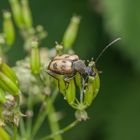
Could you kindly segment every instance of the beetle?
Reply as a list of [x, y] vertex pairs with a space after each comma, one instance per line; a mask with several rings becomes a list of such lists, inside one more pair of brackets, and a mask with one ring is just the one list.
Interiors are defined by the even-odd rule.
[[98, 72], [95, 66], [95, 62], [96, 64], [97, 62], [105, 51], [113, 44], [122, 39], [120, 38], [118, 38], [116, 39], [107, 45], [100, 53], [97, 57], [95, 61], [93, 61], [89, 62], [88, 66], [86, 66], [85, 62], [80, 59], [79, 59], [78, 55], [73, 55], [67, 54], [59, 55], [55, 56], [51, 62], [49, 63], [48, 68], [48, 72], [47, 70], [48, 74], [49, 74], [53, 77], [58, 80], [54, 75], [57, 74], [61, 75], [65, 75], [67, 77], [63, 80], [67, 81], [72, 78], [73, 78], [76, 73], [77, 72], [81, 73], [80, 74], [83, 78], [84, 83], [86, 83], [86, 82], [88, 78], [88, 76], [92, 76], [95, 77], [97, 72]]
[[93, 61], [92, 65], [86, 66], [85, 62], [83, 60], [79, 59], [78, 55], [74, 55], [64, 54], [63, 55], [59, 55], [55, 56], [51, 62], [49, 63], [48, 67], [48, 71], [47, 71], [49, 75], [56, 79], [58, 82], [58, 86], [60, 90], [60, 86], [59, 79], [56, 74], [60, 75], [64, 75], [65, 76], [64, 81], [65, 81], [66, 89], [68, 88], [69, 84], [69, 80], [75, 77], [75, 76], [77, 72], [81, 75], [82, 79], [82, 83], [83, 87], [84, 88], [88, 79], [88, 76], [94, 76], [95, 78], [97, 70], [95, 73], [93, 70], [93, 66], [96, 66], [93, 64], [95, 64], [93, 60], [92, 63]]
[[63, 75], [65, 75], [69, 77], [74, 77], [72, 76], [76, 74], [76, 72], [78, 72], [83, 76], [89, 75], [91, 76], [95, 76], [95, 73], [90, 66], [86, 66], [84, 61], [80, 59], [79, 59], [78, 55], [74, 55], [65, 54], [58, 56], [58, 55], [49, 63], [48, 70], [52, 73]]

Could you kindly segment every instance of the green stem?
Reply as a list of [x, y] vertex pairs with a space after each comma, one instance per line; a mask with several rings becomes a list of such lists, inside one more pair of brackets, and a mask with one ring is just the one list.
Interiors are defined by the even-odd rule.
[[[27, 138], [31, 139], [29, 138], [31, 137], [32, 123], [32, 117], [31, 115], [28, 119], [27, 117], [26, 127], [27, 127], [26, 131], [27, 129], [26, 134]], [[27, 106], [27, 111], [30, 111], [28, 112], [32, 111], [33, 106], [32, 105], [33, 99], [33, 95], [29, 94]]]
[[21, 118], [20, 123], [19, 127], [20, 125], [20, 131], [22, 138], [25, 134], [25, 127], [23, 118]]
[[16, 140], [17, 138], [17, 127], [14, 123], [13, 130], [14, 128], [13, 140]]
[[47, 140], [52, 139], [58, 135], [62, 135], [62, 134], [76, 126], [79, 122], [80, 121], [76, 120], [74, 121], [62, 129], [56, 132], [45, 137], [40, 139], [41, 140]]
[[[50, 125], [50, 126], [52, 133], [54, 133], [60, 130], [59, 125], [57, 120], [57, 116], [55, 112], [55, 109], [52, 102], [51, 97], [48, 97], [48, 101], [47, 99], [48, 103], [48, 118]], [[62, 140], [62, 138], [61, 134], [57, 134], [59, 135], [54, 135], [53, 139], [56, 140]]]
[[[45, 101], [44, 99], [45, 105], [44, 107], [44, 103], [42, 106], [39, 113], [38, 112], [38, 116], [35, 122], [35, 125], [33, 126], [32, 137], [34, 137], [37, 133], [40, 128], [48, 113], [48, 99], [47, 97]], [[53, 92], [51, 97], [52, 101], [53, 102], [54, 102], [57, 96], [58, 92], [58, 91], [56, 88], [54, 92]]]
[[[32, 132], [32, 137], [34, 137], [37, 133], [41, 126], [43, 122], [44, 121], [47, 114], [47, 105], [44, 106], [46, 107], [41, 107], [41, 109], [38, 114], [37, 118], [35, 122], [35, 126], [34, 124]], [[42, 109], [43, 108], [45, 109]]]

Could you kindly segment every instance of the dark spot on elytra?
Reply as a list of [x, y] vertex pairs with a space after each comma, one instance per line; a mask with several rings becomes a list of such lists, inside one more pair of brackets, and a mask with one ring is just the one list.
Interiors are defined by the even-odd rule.
[[57, 63], [54, 63], [53, 66], [54, 69], [57, 69]]
[[66, 63], [67, 62], [63, 60], [62, 63]]
[[62, 65], [61, 68], [63, 70], [65, 70], [66, 66], [64, 65]]

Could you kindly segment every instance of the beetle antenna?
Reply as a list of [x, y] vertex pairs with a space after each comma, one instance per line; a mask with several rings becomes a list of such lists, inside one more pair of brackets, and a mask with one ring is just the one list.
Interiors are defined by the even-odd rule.
[[118, 38], [114, 40], [105, 47], [100, 53], [97, 57], [95, 61], [96, 64], [97, 62], [101, 57], [106, 50], [112, 45], [116, 43], [118, 41], [122, 39], [120, 38]]

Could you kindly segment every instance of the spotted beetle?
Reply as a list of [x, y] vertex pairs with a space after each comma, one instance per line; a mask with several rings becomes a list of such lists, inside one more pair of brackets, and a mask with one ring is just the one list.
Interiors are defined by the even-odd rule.
[[48, 71], [47, 71], [49, 75], [50, 75], [56, 79], [58, 79], [53, 75], [57, 74], [61, 75], [65, 75], [66, 78], [64, 80], [66, 81], [74, 77], [74, 76], [77, 72], [81, 74], [80, 75], [83, 77], [84, 81], [85, 84], [88, 78], [88, 76], [92, 76], [95, 77], [98, 71], [97, 70], [95, 66], [95, 62], [96, 64], [97, 62], [105, 51], [113, 44], [122, 39], [120, 38], [118, 38], [116, 39], [107, 45], [101, 52], [98, 56], [95, 61], [91, 61], [88, 66], [86, 66], [84, 61], [80, 59], [79, 59], [78, 55], [71, 55], [67, 54], [59, 55], [55, 56], [51, 62], [49, 63], [48, 67]]
[[58, 56], [54, 57], [54, 58], [50, 63], [48, 67], [48, 70], [52, 72], [52, 73], [56, 73], [57, 74], [71, 76], [75, 74], [77, 72], [78, 72], [82, 75], [87, 75], [94, 76], [95, 74], [95, 73], [92, 69], [92, 68], [88, 66], [88, 68], [85, 64], [84, 61], [80, 60], [78, 56], [76, 55], [63, 54], [63, 55]]

